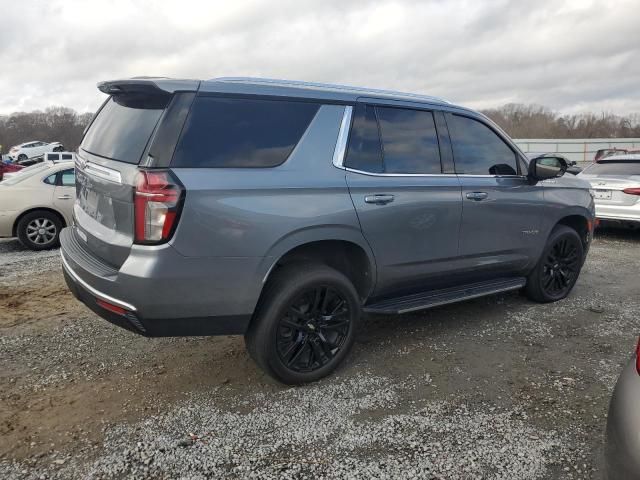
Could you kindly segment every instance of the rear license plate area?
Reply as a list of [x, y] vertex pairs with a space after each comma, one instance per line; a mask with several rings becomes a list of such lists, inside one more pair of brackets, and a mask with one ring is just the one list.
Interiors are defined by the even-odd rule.
[[612, 191], [610, 190], [595, 190], [594, 193], [594, 197], [595, 199], [606, 200], [611, 200], [612, 198]]

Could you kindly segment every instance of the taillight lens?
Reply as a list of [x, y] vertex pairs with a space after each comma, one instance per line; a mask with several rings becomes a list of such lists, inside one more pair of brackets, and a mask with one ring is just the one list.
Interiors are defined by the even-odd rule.
[[640, 375], [640, 337], [636, 348], [636, 369], [638, 374]]
[[150, 244], [155, 244], [167, 241], [171, 236], [177, 223], [182, 200], [183, 189], [168, 171], [158, 171], [149, 170], [138, 172], [134, 203], [135, 207], [135, 243]]
[[631, 195], [640, 195], [640, 188], [636, 188], [627, 188], [623, 190], [623, 193]]

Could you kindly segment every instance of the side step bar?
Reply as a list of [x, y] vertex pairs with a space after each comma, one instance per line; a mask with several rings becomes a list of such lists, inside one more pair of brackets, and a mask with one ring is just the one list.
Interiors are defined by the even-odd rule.
[[523, 276], [513, 278], [504, 278], [485, 282], [469, 284], [445, 289], [429, 291], [411, 295], [383, 300], [363, 307], [364, 312], [378, 314], [401, 314], [431, 308], [437, 306], [458, 302], [475, 298], [522, 288], [526, 284], [526, 280]]

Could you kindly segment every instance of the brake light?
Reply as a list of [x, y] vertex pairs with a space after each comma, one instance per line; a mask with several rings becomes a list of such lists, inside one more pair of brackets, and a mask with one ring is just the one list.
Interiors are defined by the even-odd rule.
[[631, 195], [640, 195], [640, 188], [635, 187], [633, 188], [627, 188], [623, 190], [623, 193]]
[[640, 337], [636, 348], [636, 369], [638, 374], [640, 375]]
[[176, 226], [181, 206], [183, 189], [168, 171], [159, 171], [147, 170], [138, 172], [134, 202], [135, 228], [135, 243], [152, 244], [166, 242], [171, 236]]

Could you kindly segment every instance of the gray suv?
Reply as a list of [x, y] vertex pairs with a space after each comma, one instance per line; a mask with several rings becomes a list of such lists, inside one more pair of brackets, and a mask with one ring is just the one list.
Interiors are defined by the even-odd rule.
[[74, 295], [104, 319], [145, 336], [244, 334], [250, 355], [268, 373], [287, 385], [314, 381], [330, 373], [348, 354], [363, 314], [398, 314], [521, 288], [533, 301], [548, 302], [564, 298], [575, 284], [588, 249], [594, 225], [594, 205], [587, 183], [572, 176], [561, 177], [568, 167], [562, 157], [544, 156], [529, 160], [498, 127], [481, 114], [434, 97], [340, 86], [246, 78], [224, 78], [207, 81], [138, 78], [100, 83], [98, 88], [109, 95], [87, 130], [77, 154], [75, 223], [60, 234], [65, 278]]

